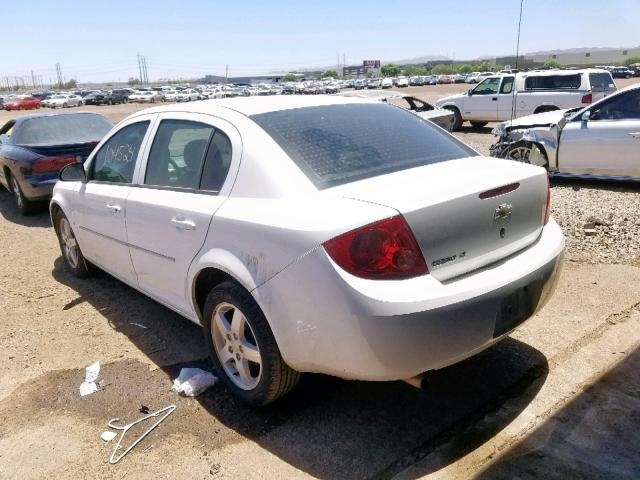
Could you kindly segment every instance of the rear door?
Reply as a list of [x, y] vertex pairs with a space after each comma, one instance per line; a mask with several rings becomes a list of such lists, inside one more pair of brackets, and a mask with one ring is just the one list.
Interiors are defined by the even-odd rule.
[[130, 192], [136, 166], [147, 137], [154, 116], [146, 115], [129, 121], [115, 133], [103, 144], [92, 158], [88, 167], [88, 182], [80, 186], [77, 195], [79, 209], [77, 234], [80, 245], [86, 257], [114, 275], [131, 284], [136, 285], [137, 280], [130, 257], [125, 221], [126, 215], [126, 199]]
[[127, 230], [132, 262], [138, 277], [139, 287], [153, 297], [188, 315], [190, 311], [190, 297], [186, 282], [187, 271], [193, 259], [203, 245], [215, 213], [229, 195], [230, 183], [225, 181], [234, 157], [237, 166], [241, 149], [240, 136], [228, 122], [207, 115], [186, 113], [166, 113], [159, 115], [157, 126], [145, 162], [138, 175], [136, 185], [127, 199]]
[[560, 171], [579, 174], [591, 174], [613, 176], [640, 176], [640, 89], [635, 89], [617, 95], [598, 104], [591, 108], [589, 121], [583, 121], [579, 118], [567, 123], [561, 133], [558, 161]]

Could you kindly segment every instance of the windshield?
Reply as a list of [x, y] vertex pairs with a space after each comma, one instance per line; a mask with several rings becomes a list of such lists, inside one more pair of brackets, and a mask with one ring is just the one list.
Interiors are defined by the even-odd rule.
[[64, 114], [31, 118], [23, 121], [13, 134], [13, 141], [16, 145], [31, 146], [49, 146], [91, 142], [100, 140], [113, 126], [108, 120], [99, 114], [87, 113]]
[[323, 189], [402, 170], [459, 158], [478, 155], [474, 151], [415, 115], [394, 106], [377, 104], [353, 104], [310, 107], [256, 114], [250, 117], [269, 134], [318, 188]]

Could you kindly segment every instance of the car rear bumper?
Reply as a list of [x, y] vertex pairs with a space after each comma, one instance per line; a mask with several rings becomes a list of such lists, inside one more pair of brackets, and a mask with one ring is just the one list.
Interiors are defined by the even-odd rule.
[[51, 198], [54, 187], [58, 179], [56, 173], [51, 175], [27, 178], [22, 180], [20, 184], [24, 196], [28, 199], [34, 201], [47, 200]]
[[442, 283], [430, 275], [403, 281], [374, 281], [355, 278], [334, 265], [321, 246], [314, 250], [253, 292], [269, 321], [285, 361], [295, 370], [324, 373], [350, 379], [371, 380], [394, 380], [412, 377], [429, 370], [439, 369], [460, 361], [492, 345], [533, 315], [545, 304], [554, 290], [559, 273], [564, 246], [564, 235], [552, 219], [535, 243], [514, 255], [476, 271]]

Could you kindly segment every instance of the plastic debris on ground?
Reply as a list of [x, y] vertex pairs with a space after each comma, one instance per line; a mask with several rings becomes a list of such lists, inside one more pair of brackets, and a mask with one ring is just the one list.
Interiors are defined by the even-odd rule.
[[111, 431], [104, 431], [101, 435], [100, 437], [103, 441], [108, 442], [110, 442], [117, 435], [115, 432]]
[[191, 397], [200, 395], [202, 393], [217, 382], [217, 378], [210, 372], [197, 368], [182, 368], [179, 375], [174, 381], [172, 389], [187, 396]]
[[84, 382], [80, 386], [79, 390], [81, 396], [85, 396], [94, 393], [99, 389], [96, 383], [100, 370], [100, 362], [95, 362], [85, 368], [85, 378]]

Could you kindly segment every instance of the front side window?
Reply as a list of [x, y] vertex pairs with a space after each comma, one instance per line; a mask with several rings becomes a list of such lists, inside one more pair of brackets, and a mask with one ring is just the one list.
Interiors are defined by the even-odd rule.
[[487, 78], [476, 86], [473, 90], [473, 95], [488, 95], [497, 94], [500, 83], [500, 77], [491, 77]]
[[214, 127], [202, 123], [183, 120], [163, 120], [159, 126], [153, 142], [147, 163], [145, 178], [146, 185], [193, 189], [198, 189], [201, 170], [209, 142], [214, 131]]
[[309, 107], [263, 113], [250, 116], [254, 121], [271, 136], [317, 188], [322, 189], [398, 171], [455, 159], [478, 155], [474, 151], [418, 116], [399, 108], [381, 103], [366, 103]]
[[592, 108], [590, 118], [590, 120], [640, 120], [640, 89], [636, 89], [618, 95]]
[[136, 161], [146, 132], [149, 125], [149, 121], [143, 121], [132, 124], [126, 126], [114, 134], [100, 149], [95, 156], [92, 163], [89, 176], [89, 180], [105, 182], [122, 183], [132, 183]]

